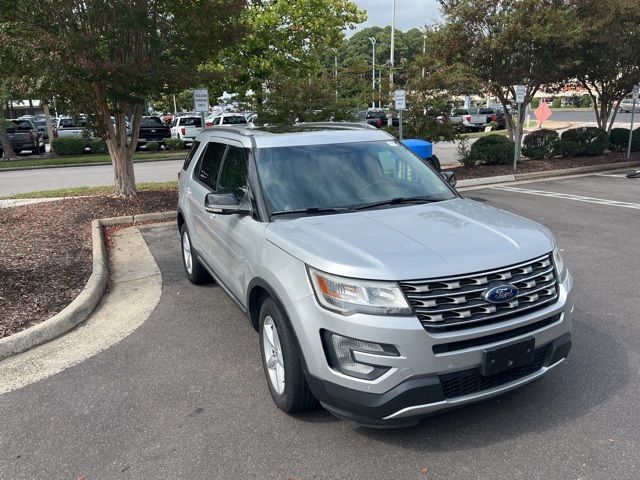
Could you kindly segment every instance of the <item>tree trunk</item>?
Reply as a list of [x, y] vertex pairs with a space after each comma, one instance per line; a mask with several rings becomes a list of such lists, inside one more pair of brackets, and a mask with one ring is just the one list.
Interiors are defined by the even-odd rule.
[[52, 144], [54, 137], [53, 131], [53, 127], [51, 123], [51, 119], [49, 107], [48, 103], [43, 103], [43, 108], [44, 112], [47, 131], [50, 146]]
[[144, 105], [140, 104], [134, 106], [133, 112], [131, 141], [129, 143], [126, 127], [126, 113], [129, 106], [127, 103], [118, 103], [115, 109], [114, 114], [116, 125], [114, 125], [111, 119], [112, 112], [104, 95], [102, 85], [94, 84], [93, 88], [96, 95], [97, 106], [105, 127], [106, 140], [114, 171], [114, 179], [115, 195], [129, 197], [137, 194], [133, 161], [133, 155], [136, 149]]
[[0, 142], [3, 148], [3, 154], [2, 158], [6, 160], [14, 159], [16, 155], [10, 141], [6, 128], [6, 121], [4, 115], [4, 111], [0, 111]]

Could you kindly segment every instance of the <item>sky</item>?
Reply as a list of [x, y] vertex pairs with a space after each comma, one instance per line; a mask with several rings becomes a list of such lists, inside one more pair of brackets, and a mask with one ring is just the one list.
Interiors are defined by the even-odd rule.
[[[431, 24], [440, 19], [439, 6], [437, 0], [396, 0], [396, 28], [403, 31], [426, 24]], [[392, 0], [353, 0], [360, 8], [366, 10], [368, 15], [368, 21], [358, 26], [356, 31], [369, 26], [386, 26], [391, 24]]]

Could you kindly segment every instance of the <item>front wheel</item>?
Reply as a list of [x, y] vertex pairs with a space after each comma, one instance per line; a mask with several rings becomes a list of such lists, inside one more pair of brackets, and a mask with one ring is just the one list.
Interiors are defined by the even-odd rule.
[[181, 238], [181, 247], [184, 271], [187, 277], [190, 282], [197, 285], [205, 283], [210, 280], [208, 273], [199, 261], [191, 243], [191, 239], [185, 224], [180, 228]]
[[303, 372], [300, 358], [291, 327], [285, 315], [272, 299], [268, 298], [263, 303], [260, 312], [260, 345], [264, 370], [271, 395], [278, 408], [287, 413], [293, 413], [308, 410], [317, 406], [317, 402], [310, 391]]

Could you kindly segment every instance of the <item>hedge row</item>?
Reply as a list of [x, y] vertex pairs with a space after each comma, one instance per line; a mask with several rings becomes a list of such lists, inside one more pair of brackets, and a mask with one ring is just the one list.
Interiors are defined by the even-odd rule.
[[[630, 130], [625, 128], [613, 128], [610, 134], [596, 127], [580, 127], [567, 130], [560, 136], [555, 131], [543, 129], [532, 132], [524, 138], [522, 152], [525, 157], [532, 159], [542, 159], [557, 156], [569, 157], [582, 156], [597, 156], [603, 154], [605, 150], [618, 151], [626, 151], [628, 147], [629, 135]], [[640, 151], [640, 127], [633, 131], [632, 144], [632, 151]]]
[[[92, 153], [108, 153], [108, 148], [106, 142], [100, 138], [91, 138], [88, 141], [81, 137], [70, 136], [72, 137], [61, 137], [53, 139], [51, 143], [52, 151], [57, 155], [65, 156], [70, 155], [79, 155], [84, 153], [88, 147]], [[175, 138], [171, 138], [164, 141], [166, 149], [171, 150], [177, 150], [184, 149], [185, 145], [182, 140]], [[147, 150], [156, 151], [160, 149], [160, 144], [157, 142], [148, 142], [146, 145]]]

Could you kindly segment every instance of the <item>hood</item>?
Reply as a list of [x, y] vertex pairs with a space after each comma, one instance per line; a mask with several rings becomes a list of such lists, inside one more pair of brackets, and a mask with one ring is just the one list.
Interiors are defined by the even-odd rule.
[[270, 223], [266, 231], [267, 240], [307, 264], [325, 272], [356, 278], [391, 280], [405, 280], [437, 277], [471, 273], [515, 264], [550, 252], [554, 245], [553, 234], [543, 226], [513, 214], [466, 199], [456, 199], [434, 203], [332, 215], [306, 217]]

